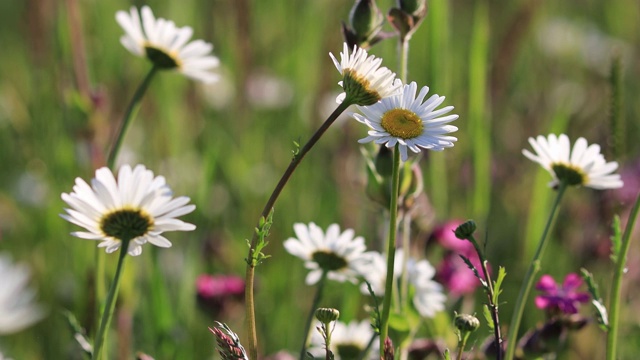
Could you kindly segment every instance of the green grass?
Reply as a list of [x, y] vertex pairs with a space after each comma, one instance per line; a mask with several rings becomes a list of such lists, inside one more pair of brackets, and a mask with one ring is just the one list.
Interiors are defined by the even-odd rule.
[[[154, 79], [124, 144], [124, 155], [164, 175], [176, 194], [190, 196], [198, 209], [184, 219], [199, 226], [195, 232], [168, 234], [174, 245], [169, 251], [145, 246], [142, 256], [128, 261], [118, 307], [123, 321], [131, 321], [130, 350], [144, 351], [160, 359], [202, 359], [214, 356], [214, 339], [207, 329], [214, 321], [196, 307], [194, 277], [203, 272], [243, 275], [246, 244], [265, 201], [290, 159], [294, 140], [305, 141], [332, 109], [325, 106], [339, 91], [339, 77], [327, 53], [341, 51], [340, 21], [346, 21], [351, 1], [247, 1], [248, 13], [237, 14], [241, 1], [195, 1], [178, 2], [150, 1], [155, 14], [194, 28], [194, 36], [213, 43], [229, 88], [206, 88], [175, 73], [162, 73]], [[582, 136], [603, 146], [604, 155], [611, 160], [609, 119], [609, 61], [613, 53], [584, 53], [566, 48], [551, 55], [543, 49], [538, 35], [552, 21], [561, 19], [582, 32], [597, 29], [602, 39], [614, 39], [623, 52], [621, 84], [626, 151], [619, 160], [633, 161], [638, 155], [640, 105], [634, 100], [640, 89], [634, 53], [640, 51], [640, 26], [632, 15], [639, 11], [637, 1], [587, 2], [584, 6], [566, 2], [512, 2], [507, 6], [486, 2], [476, 4], [433, 0], [429, 15], [410, 43], [408, 80], [446, 97], [445, 105], [456, 106], [459, 141], [453, 149], [422, 158], [427, 194], [435, 206], [426, 219], [476, 218], [480, 228], [489, 230], [488, 259], [508, 270], [501, 316], [508, 320], [527, 263], [549, 204], [548, 174], [520, 154], [529, 136], [566, 131], [572, 139]], [[48, 308], [48, 317], [28, 330], [0, 338], [0, 351], [16, 359], [81, 359], [60, 309], [69, 309], [89, 330], [96, 326], [93, 300], [94, 243], [69, 236], [75, 227], [58, 217], [64, 206], [59, 194], [70, 191], [76, 176], [89, 181], [95, 168], [102, 165], [113, 127], [118, 123], [131, 96], [148, 69], [148, 62], [130, 55], [118, 42], [122, 32], [114, 19], [115, 12], [132, 4], [122, 1], [78, 1], [88, 80], [100, 103], [93, 103], [77, 87], [73, 53], [81, 50], [71, 39], [67, 2], [24, 3], [0, 1], [0, 161], [0, 250], [31, 267], [39, 301]], [[270, 355], [283, 348], [297, 354], [304, 319], [313, 291], [303, 283], [306, 272], [299, 260], [284, 252], [282, 242], [293, 235], [292, 223], [313, 221], [323, 227], [335, 222], [364, 236], [372, 249], [386, 237], [377, 206], [364, 195], [365, 166], [357, 142], [367, 131], [353, 120], [335, 123], [301, 165], [277, 203], [268, 251], [273, 257], [257, 269], [256, 294], [260, 353]], [[541, 271], [559, 278], [584, 266], [592, 270], [606, 295], [612, 267], [606, 256], [594, 255], [607, 239], [611, 217], [625, 208], [612, 199], [611, 193], [573, 188], [566, 194]], [[260, 107], [247, 97], [243, 83], [260, 73], [277, 77], [290, 87], [292, 100], [277, 108]], [[355, 285], [329, 284], [326, 305], [340, 307], [344, 320], [366, 317]], [[564, 356], [572, 359], [604, 349], [603, 335], [591, 330], [573, 338]], [[619, 355], [633, 354], [638, 347], [629, 340], [638, 330], [632, 321], [622, 324]], [[396, 44], [392, 38], [371, 49], [393, 70], [396, 65]], [[219, 318], [243, 336], [243, 313], [240, 307]], [[530, 328], [543, 317], [530, 300], [522, 328]], [[230, 97], [228, 103], [215, 107], [208, 99], [216, 90]], [[426, 221], [414, 240], [421, 245], [434, 224]], [[112, 274], [117, 255], [106, 255], [107, 274]], [[505, 48], [503, 39], [519, 30], [522, 34]], [[629, 319], [633, 303], [622, 309], [622, 319]], [[512, 22], [523, 10], [531, 21]], [[629, 293], [637, 292], [637, 281], [628, 281]], [[385, 11], [392, 3], [387, 1], [377, 3]], [[505, 77], [496, 89], [496, 74]], [[481, 297], [473, 304], [480, 314]], [[110, 358], [116, 358], [116, 348], [109, 350]], [[589, 63], [601, 56], [603, 63]]]

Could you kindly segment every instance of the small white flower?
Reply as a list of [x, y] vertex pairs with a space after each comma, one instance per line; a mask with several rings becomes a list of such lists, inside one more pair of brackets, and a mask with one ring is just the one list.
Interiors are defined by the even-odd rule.
[[219, 61], [217, 57], [209, 55], [214, 46], [202, 40], [189, 41], [193, 33], [192, 27], [177, 27], [174, 22], [161, 18], [156, 19], [148, 6], [143, 6], [140, 13], [135, 7], [131, 8], [129, 13], [122, 11], [116, 12], [116, 20], [125, 31], [120, 40], [123, 46], [133, 54], [139, 56], [146, 56], [157, 67], [163, 69], [175, 69], [190, 78], [208, 83], [217, 80], [218, 76], [209, 71], [219, 65]]
[[586, 140], [581, 137], [577, 139], [572, 150], [569, 138], [563, 133], [558, 138], [555, 134], [551, 134], [546, 138], [540, 135], [535, 139], [529, 137], [529, 142], [536, 153], [534, 154], [524, 148], [523, 154], [531, 160], [538, 163], [553, 176], [554, 180], [549, 185], [556, 187], [562, 181], [571, 186], [583, 186], [601, 190], [619, 188], [624, 186], [619, 174], [612, 174], [619, 167], [617, 162], [606, 162], [600, 151], [600, 146], [596, 144], [588, 145]]
[[[336, 360], [349, 360], [358, 359], [361, 352], [364, 351], [374, 335], [373, 329], [368, 319], [361, 321], [352, 321], [348, 324], [338, 321], [329, 326], [332, 330], [330, 349], [333, 353]], [[325, 344], [322, 335], [317, 331], [313, 331], [311, 337], [309, 352], [317, 358], [325, 358]], [[366, 359], [379, 359], [379, 341], [374, 341]]]
[[294, 228], [297, 238], [290, 238], [284, 242], [285, 249], [291, 254], [304, 260], [306, 268], [311, 270], [306, 279], [307, 285], [312, 285], [318, 282], [323, 272], [327, 272], [327, 278], [333, 280], [341, 282], [348, 281], [356, 283], [357, 277], [361, 274], [360, 269], [367, 264], [368, 258], [365, 254], [365, 246], [363, 237], [354, 237], [354, 231], [350, 228], [341, 233], [338, 224], [331, 224], [327, 229], [326, 234], [314, 223], [307, 224], [295, 223]]
[[400, 92], [401, 84], [394, 82], [396, 74], [391, 72], [387, 67], [381, 67], [382, 59], [367, 55], [367, 51], [354, 45], [353, 51], [350, 55], [347, 43], [343, 43], [343, 52], [340, 53], [341, 59], [340, 63], [330, 52], [330, 55], [337, 69], [344, 78], [339, 84], [344, 88], [345, 92], [338, 97], [337, 101], [341, 102], [347, 97], [351, 100], [353, 104], [362, 105], [371, 105], [382, 99], [396, 94]]
[[[8, 255], [0, 254], [0, 336], [17, 332], [33, 324], [42, 318], [44, 314], [43, 310], [34, 301], [35, 293], [32, 289], [28, 288], [28, 283], [30, 275], [28, 268], [25, 265], [13, 264]], [[0, 354], [0, 359], [2, 359], [2, 354]]]
[[[422, 317], [429, 318], [434, 317], [437, 312], [444, 310], [444, 304], [447, 298], [443, 293], [443, 289], [442, 285], [434, 281], [435, 269], [427, 260], [422, 260], [418, 261], [410, 257], [406, 263], [408, 281], [414, 290], [413, 304]], [[370, 283], [375, 295], [381, 297], [385, 295], [386, 263], [386, 257], [379, 253], [375, 252], [370, 252], [368, 265], [363, 271], [365, 280]], [[394, 266], [394, 281], [398, 281], [402, 273], [404, 257], [402, 249], [397, 249], [395, 253]], [[362, 284], [360, 289], [363, 294], [369, 294], [366, 284]]]
[[153, 171], [148, 170], [142, 165], [137, 165], [133, 171], [129, 165], [125, 165], [120, 168], [117, 181], [111, 171], [105, 167], [98, 169], [90, 187], [84, 180], [77, 178], [71, 194], [62, 193], [62, 199], [72, 208], [64, 210], [68, 213], [61, 215], [64, 219], [89, 231], [72, 232], [72, 235], [85, 239], [101, 241], [98, 247], [105, 247], [108, 254], [119, 249], [123, 240], [129, 241], [128, 253], [133, 256], [141, 255], [142, 245], [148, 242], [159, 247], [167, 248], [172, 246], [171, 242], [161, 235], [164, 231], [190, 231], [195, 229], [194, 225], [182, 221], [176, 218], [189, 213], [195, 209], [195, 205], [187, 205], [190, 199], [186, 197], [172, 198], [172, 193], [163, 176], [154, 177]]
[[379, 102], [370, 106], [357, 106], [363, 115], [353, 114], [356, 120], [370, 127], [369, 136], [360, 140], [360, 143], [374, 142], [378, 144], [385, 144], [389, 148], [393, 148], [398, 142], [402, 160], [407, 161], [407, 148], [416, 153], [424, 149], [439, 151], [453, 146], [457, 138], [445, 134], [457, 131], [457, 127], [446, 124], [457, 119], [459, 115], [443, 115], [453, 110], [453, 106], [447, 106], [438, 110], [434, 110], [444, 102], [445, 96], [433, 95], [423, 103], [430, 88], [424, 86], [416, 98], [417, 84], [413, 82], [404, 86], [401, 94], [383, 99]]

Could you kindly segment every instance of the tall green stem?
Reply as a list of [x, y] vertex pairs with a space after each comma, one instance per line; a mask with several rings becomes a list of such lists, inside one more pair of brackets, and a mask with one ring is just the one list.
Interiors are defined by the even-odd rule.
[[620, 304], [622, 279], [625, 272], [625, 268], [627, 257], [631, 242], [631, 234], [637, 218], [640, 207], [640, 194], [636, 200], [632, 211], [628, 219], [624, 234], [622, 239], [620, 252], [617, 255], [616, 267], [613, 280], [613, 284], [611, 288], [609, 311], [609, 330], [607, 336], [607, 360], [614, 360], [616, 359]]
[[[266, 218], [273, 207], [277, 199], [295, 170], [305, 156], [313, 147], [321, 137], [337, 118], [341, 114], [354, 102], [348, 96], [334, 111], [314, 134], [299, 152], [295, 155], [276, 186], [262, 211], [260, 218]], [[248, 334], [248, 355], [250, 360], [257, 360], [257, 336], [255, 316], [255, 303], [253, 289], [254, 285], [255, 267], [256, 265], [252, 259], [256, 256], [255, 251], [258, 240], [257, 234], [254, 230], [247, 257], [247, 264], [245, 282], [246, 325]]]
[[522, 284], [516, 303], [509, 328], [507, 340], [507, 347], [505, 359], [509, 360], [513, 360], [517, 341], [518, 332], [520, 324], [527, 298], [533, 284], [536, 275], [540, 269], [540, 265], [543, 253], [547, 243], [548, 235], [549, 230], [554, 219], [562, 197], [567, 187], [566, 182], [560, 182], [556, 198], [546, 224], [535, 254], [530, 264]]
[[92, 360], [100, 359], [100, 354], [105, 341], [107, 330], [108, 329], [112, 318], [119, 289], [120, 281], [128, 248], [129, 240], [123, 240], [120, 249], [119, 257], [115, 274], [106, 299], [105, 309], [102, 315], [99, 329], [94, 342], [94, 349], [92, 355]]
[[[315, 312], [318, 307], [320, 300], [322, 296], [326, 278], [327, 273], [324, 270], [318, 283], [316, 292], [308, 315], [305, 324], [304, 336], [300, 354], [299, 359], [304, 360], [306, 356], [307, 342], [312, 321], [314, 317]], [[327, 325], [327, 343], [326, 345], [329, 349], [330, 336], [330, 332]]]
[[152, 79], [159, 69], [155, 66], [153, 66], [137, 89], [126, 110], [124, 116], [117, 133], [116, 134], [116, 138], [110, 150], [107, 162], [107, 166], [112, 169], [114, 165], [128, 127], [132, 119], [139, 108], [140, 103]]
[[384, 357], [384, 343], [388, 334], [388, 324], [390, 313], [390, 308], [393, 289], [394, 274], [395, 249], [398, 205], [399, 181], [400, 153], [399, 144], [396, 144], [394, 151], [392, 174], [392, 186], [390, 200], [389, 215], [389, 231], [387, 245], [387, 269], [385, 287], [385, 292], [383, 300], [383, 307], [381, 319], [380, 340], [380, 355]]

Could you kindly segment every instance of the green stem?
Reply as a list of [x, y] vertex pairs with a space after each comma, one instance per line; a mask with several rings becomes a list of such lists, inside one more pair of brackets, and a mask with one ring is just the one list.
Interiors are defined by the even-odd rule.
[[392, 185], [389, 212], [389, 230], [387, 246], [388, 246], [387, 255], [387, 270], [385, 286], [385, 292], [383, 300], [383, 308], [381, 320], [380, 339], [380, 355], [384, 357], [384, 343], [388, 334], [388, 322], [390, 314], [390, 308], [393, 289], [394, 275], [395, 247], [398, 205], [399, 181], [400, 153], [399, 148], [399, 144], [396, 144], [394, 151], [392, 178]]
[[[328, 272], [323, 271], [322, 275], [319, 281], [317, 286], [317, 290], [315, 295], [308, 315], [305, 324], [304, 336], [300, 354], [299, 359], [304, 360], [306, 356], [307, 343], [312, 322], [314, 315], [319, 303], [322, 296], [326, 278]], [[327, 349], [329, 349], [330, 337], [329, 324], [327, 324], [327, 337], [326, 342]]]
[[[277, 199], [295, 170], [305, 156], [313, 147], [321, 137], [337, 118], [341, 114], [354, 102], [348, 96], [334, 111], [321, 126], [312, 136], [302, 149], [295, 155], [276, 186], [261, 213], [260, 218], [266, 218], [273, 207]], [[258, 239], [257, 233], [254, 230], [248, 253], [247, 260], [245, 293], [246, 323], [248, 338], [247, 346], [248, 350], [248, 356], [250, 360], [257, 360], [257, 336], [255, 316], [255, 304], [253, 291], [255, 268], [253, 258]]]
[[619, 254], [617, 254], [617, 260], [613, 283], [611, 290], [609, 310], [609, 330], [607, 336], [607, 360], [614, 360], [616, 359], [620, 304], [622, 279], [625, 272], [625, 268], [627, 257], [631, 242], [631, 234], [637, 218], [640, 207], [640, 196], [639, 194], [628, 220], [622, 240], [622, 245]]
[[561, 199], [567, 187], [566, 182], [560, 182], [556, 198], [546, 224], [535, 254], [530, 264], [521, 287], [516, 303], [508, 332], [507, 343], [507, 347], [505, 359], [513, 360], [515, 353], [515, 349], [517, 342], [518, 331], [526, 302], [526, 300], [533, 284], [535, 277], [539, 270], [543, 252], [547, 243], [547, 236], [550, 228], [553, 221]]
[[403, 260], [402, 275], [400, 287], [400, 300], [398, 306], [402, 306], [402, 308], [406, 308], [409, 303], [409, 282], [408, 275], [406, 272], [409, 258], [410, 250], [410, 235], [411, 217], [408, 213], [406, 208], [402, 218], [402, 248], [404, 253]]
[[[492, 280], [487, 267], [488, 262], [484, 256], [484, 254], [474, 237], [470, 235], [469, 240], [473, 245], [480, 260], [484, 278], [487, 284], [486, 289], [488, 300], [488, 306], [490, 310], [493, 324], [495, 342], [497, 349], [502, 349], [503, 341], [500, 326], [498, 308], [498, 304], [494, 300], [496, 298]], [[496, 360], [502, 360], [503, 356], [502, 351], [497, 351]]]
[[129, 240], [123, 241], [122, 242], [120, 249], [119, 257], [115, 274], [107, 296], [105, 307], [101, 320], [99, 330], [96, 336], [94, 344], [94, 348], [92, 356], [92, 360], [100, 359], [101, 350], [105, 342], [106, 334], [113, 316], [117, 296], [119, 289], [120, 281], [128, 248]]
[[410, 38], [404, 37], [406, 38], [401, 39], [399, 43], [400, 49], [399, 48], [400, 66], [400, 70], [399, 77], [403, 84], [406, 84], [408, 73], [408, 62], [409, 42]]
[[124, 116], [117, 133], [116, 138], [111, 148], [108, 156], [107, 165], [112, 170], [128, 127], [131, 121], [138, 109], [142, 98], [144, 95], [152, 79], [158, 70], [157, 66], [153, 66], [137, 89], [126, 110]]

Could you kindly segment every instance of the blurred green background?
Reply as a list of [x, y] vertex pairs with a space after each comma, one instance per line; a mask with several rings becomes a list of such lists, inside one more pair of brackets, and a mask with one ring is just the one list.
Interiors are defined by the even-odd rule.
[[[200, 273], [244, 275], [246, 244], [268, 195], [289, 162], [294, 140], [304, 142], [334, 108], [340, 78], [328, 54], [342, 51], [341, 21], [347, 21], [352, 1], [324, 0], [284, 1], [214, 0], [154, 1], [30, 0], [0, 2], [0, 161], [0, 250], [32, 267], [32, 284], [50, 315], [29, 329], [0, 339], [0, 351], [17, 359], [80, 359], [79, 351], [60, 309], [68, 309], [89, 329], [95, 326], [93, 288], [95, 244], [68, 235], [76, 228], [58, 216], [65, 208], [59, 194], [70, 191], [76, 176], [89, 181], [95, 169], [104, 164], [105, 151], [128, 102], [150, 66], [146, 60], [132, 56], [118, 42], [123, 32], [114, 19], [115, 11], [148, 4], [157, 15], [194, 28], [194, 37], [214, 43], [214, 54], [221, 59], [221, 81], [207, 87], [170, 72], [155, 77], [125, 141], [119, 163], [143, 164], [166, 178], [176, 194], [190, 196], [198, 209], [183, 219], [199, 226], [195, 232], [168, 234], [174, 248], [164, 251], [147, 245], [140, 257], [128, 261], [111, 343], [129, 351], [144, 351], [158, 359], [198, 359], [214, 357], [214, 338], [206, 328], [214, 323], [196, 304], [195, 279]], [[607, 254], [612, 215], [625, 215], [638, 190], [638, 138], [640, 51], [640, 3], [634, 0], [586, 1], [457, 1], [430, 0], [428, 16], [411, 41], [408, 79], [447, 97], [445, 105], [455, 105], [458, 144], [442, 153], [427, 154], [421, 161], [430, 206], [416, 223], [413, 241], [422, 250], [434, 225], [446, 220], [474, 218], [489, 237], [488, 256], [494, 267], [506, 266], [508, 275], [500, 316], [507, 325], [522, 276], [540, 234], [553, 194], [546, 186], [551, 177], [521, 154], [529, 136], [564, 132], [602, 145], [605, 158], [620, 161], [626, 184], [624, 191], [570, 190], [565, 197], [542, 269], [559, 279], [583, 266], [590, 269], [606, 295], [613, 270]], [[357, 140], [365, 136], [366, 128], [346, 117], [335, 124], [301, 165], [277, 204], [268, 253], [274, 256], [258, 268], [256, 289], [260, 352], [271, 355], [282, 348], [298, 352], [303, 322], [313, 291], [304, 284], [303, 262], [283, 252], [282, 241], [293, 235], [292, 223], [313, 221], [325, 228], [334, 221], [366, 238], [369, 248], [377, 249], [384, 238], [381, 210], [365, 196], [365, 167]], [[639, 256], [637, 240], [631, 253], [623, 300], [622, 339], [640, 339]], [[603, 358], [605, 337], [593, 324], [572, 336], [560, 358], [585, 359]], [[357, 287], [347, 284], [329, 284], [325, 306], [339, 306], [344, 321], [365, 316]], [[622, 120], [612, 125], [610, 72], [613, 58], [621, 59]], [[396, 38], [375, 45], [371, 52], [384, 59], [384, 65], [397, 72]], [[242, 335], [243, 307], [239, 304], [218, 318]], [[640, 350], [637, 341], [621, 341], [621, 359], [632, 359]], [[526, 311], [523, 330], [544, 318], [531, 301]], [[116, 263], [116, 254], [105, 257], [110, 271]], [[384, 13], [394, 4], [390, 1], [377, 1]], [[112, 348], [110, 358], [132, 358]], [[474, 309], [480, 314], [482, 294], [478, 293]], [[461, 304], [451, 300], [450, 313]]]

